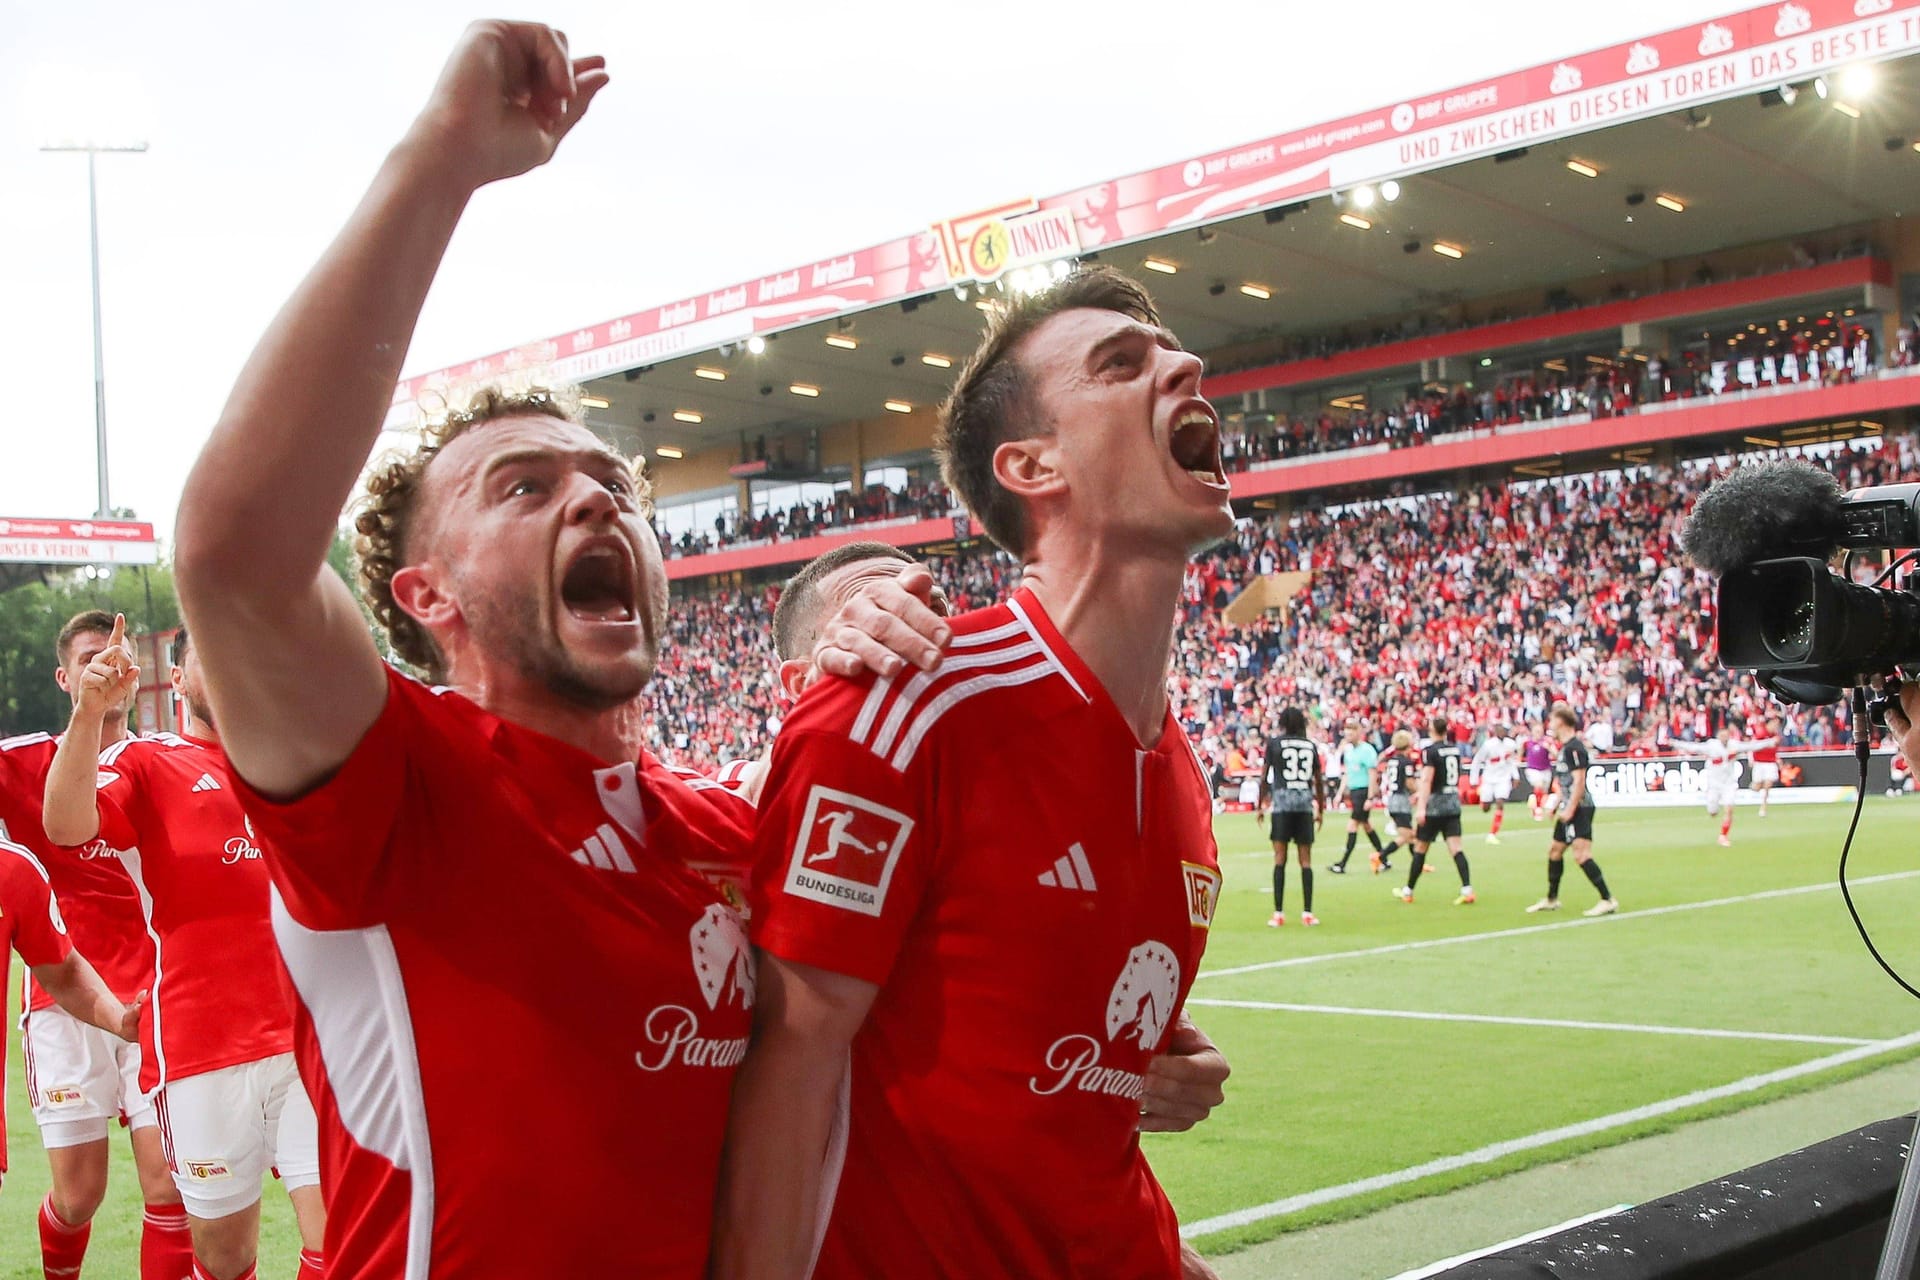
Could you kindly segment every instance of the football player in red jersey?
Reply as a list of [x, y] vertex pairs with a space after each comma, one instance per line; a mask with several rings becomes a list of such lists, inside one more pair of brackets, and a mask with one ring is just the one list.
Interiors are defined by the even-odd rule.
[[1167, 702], [1172, 626], [1189, 555], [1233, 530], [1215, 412], [1200, 394], [1201, 360], [1181, 350], [1136, 282], [1096, 267], [998, 310], [943, 413], [940, 442], [947, 479], [996, 541], [1022, 559], [1024, 584], [1006, 603], [955, 618], [953, 652], [937, 670], [875, 680], [821, 680], [783, 724], [763, 793], [754, 876], [754, 939], [762, 949], [753, 1043], [736, 1092], [716, 1235], [716, 1274], [725, 1277], [936, 1275], [1134, 1277], [1211, 1274], [1188, 1246], [1138, 1144], [1148, 1061], [1165, 1046], [1201, 959], [1220, 884], [1206, 778]]
[[[177, 580], [227, 749], [273, 875], [273, 929], [296, 995], [296, 1051], [320, 1116], [331, 1280], [704, 1274], [726, 1107], [749, 1027], [755, 980], [744, 925], [705, 868], [748, 857], [752, 808], [719, 783], [676, 775], [643, 749], [644, 695], [663, 629], [667, 585], [642, 483], [563, 396], [484, 391], [371, 476], [360, 518], [362, 580], [397, 653], [443, 686], [437, 691], [389, 670], [325, 552], [391, 404], [403, 354], [452, 232], [477, 188], [545, 163], [609, 79], [602, 58], [571, 56], [564, 34], [533, 23], [478, 22], [466, 31], [428, 101], [343, 229], [256, 348], [188, 482], [176, 531]], [[900, 650], [931, 666], [947, 629], [903, 579], [875, 585], [847, 615], [859, 637], [821, 660], [848, 673], [867, 660], [901, 673]], [[507, 1097], [539, 1106], [540, 1131], [515, 1149], [487, 1122]]]
[[267, 872], [250, 823], [242, 811], [207, 698], [197, 651], [184, 630], [173, 641], [171, 685], [190, 711], [182, 733], [129, 738], [100, 750], [102, 713], [137, 687], [138, 669], [117, 624], [113, 639], [84, 672], [80, 697], [47, 778], [43, 824], [50, 840], [70, 848], [91, 842], [104, 844], [139, 896], [146, 930], [154, 942], [154, 975], [149, 1015], [142, 1022], [141, 1086], [157, 1110], [169, 1169], [190, 1218], [194, 1280], [249, 1280], [255, 1274], [262, 1180], [270, 1169], [285, 1183], [303, 1239], [298, 1280], [320, 1280], [323, 1223], [315, 1115], [292, 1058], [292, 1018], [279, 973], [262, 959], [272, 953]]
[[[91, 1223], [108, 1189], [109, 1131], [117, 1118], [126, 1124], [144, 1206], [140, 1254], [141, 1280], [178, 1280], [190, 1270], [192, 1252], [187, 1217], [167, 1167], [153, 1103], [140, 1090], [140, 1037], [109, 1035], [59, 1006], [43, 984], [29, 983], [21, 1029], [28, 1095], [50, 1165], [51, 1185], [38, 1221], [43, 1268], [55, 1277], [81, 1268], [89, 1244]], [[46, 872], [76, 948], [87, 956], [119, 999], [132, 1001], [152, 984], [152, 952], [135, 892], [118, 864], [103, 846], [63, 850], [46, 839], [41, 822], [42, 794], [58, 742], [47, 734], [33, 734], [0, 742], [0, 834], [27, 848]], [[98, 654], [119, 640], [125, 622], [97, 609], [68, 618], [55, 639], [55, 681], [71, 700], [79, 700], [84, 673]], [[102, 739], [110, 745], [128, 734], [125, 699], [102, 716]]]

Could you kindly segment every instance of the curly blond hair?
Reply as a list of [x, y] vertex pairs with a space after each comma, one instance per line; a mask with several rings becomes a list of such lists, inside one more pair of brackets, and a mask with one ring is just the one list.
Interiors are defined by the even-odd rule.
[[[421, 428], [418, 443], [410, 449], [395, 450], [378, 459], [368, 473], [364, 495], [356, 505], [353, 523], [358, 574], [367, 605], [387, 634], [393, 652], [435, 682], [445, 679], [443, 656], [425, 628], [398, 606], [391, 589], [394, 573], [410, 562], [408, 542], [424, 475], [435, 458], [452, 442], [483, 423], [536, 414], [584, 426], [586, 419], [578, 388], [566, 385], [511, 387], [495, 383], [473, 389], [459, 407], [447, 407], [430, 415]], [[651, 489], [637, 462], [634, 467], [637, 490], [644, 509]]]

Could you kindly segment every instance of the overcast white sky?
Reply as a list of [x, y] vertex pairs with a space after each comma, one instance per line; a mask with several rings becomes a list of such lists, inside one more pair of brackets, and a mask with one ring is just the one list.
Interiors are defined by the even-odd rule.
[[[1612, 0], [1579, 6], [1530, 0], [1388, 0], [1343, 4], [1279, 0], [1099, 6], [1016, 0], [939, 4], [561, 0], [511, 14], [561, 25], [577, 53], [605, 53], [614, 80], [547, 170], [482, 192], [469, 211], [426, 309], [407, 368], [422, 371], [905, 233], [997, 199], [1053, 192], [1740, 9], [1739, 0]], [[9, 36], [0, 92], [0, 375], [13, 390], [0, 417], [0, 515], [89, 515], [95, 494], [84, 157], [39, 154], [40, 143], [68, 136], [146, 139], [150, 153], [100, 160], [103, 298], [113, 501], [170, 530], [182, 479], [253, 340], [344, 216], [418, 105], [472, 7], [440, 0], [295, 6], [215, 0], [68, 0], [56, 5], [0, 0]]]

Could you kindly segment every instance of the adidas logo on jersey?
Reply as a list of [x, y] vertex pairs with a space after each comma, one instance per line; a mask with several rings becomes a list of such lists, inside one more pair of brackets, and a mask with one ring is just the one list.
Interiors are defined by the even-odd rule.
[[1063, 888], [1071, 890], [1083, 890], [1090, 893], [1098, 891], [1096, 881], [1082, 845], [1077, 842], [1070, 847], [1068, 854], [1057, 859], [1052, 869], [1038, 874], [1037, 881], [1042, 886]]
[[572, 850], [570, 855], [575, 862], [604, 870], [635, 874], [636, 868], [618, 832], [609, 824], [603, 823], [585, 841], [582, 846]]
[[217, 791], [223, 789], [218, 781], [209, 773], [203, 773], [190, 789], [193, 793]]

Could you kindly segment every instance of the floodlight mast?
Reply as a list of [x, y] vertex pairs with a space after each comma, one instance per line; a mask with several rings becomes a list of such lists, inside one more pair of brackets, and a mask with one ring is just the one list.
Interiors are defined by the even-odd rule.
[[105, 143], [90, 141], [66, 141], [41, 145], [40, 151], [51, 153], [84, 153], [87, 158], [95, 415], [96, 425], [97, 495], [96, 518], [111, 518], [113, 513], [110, 501], [100, 289], [100, 265], [97, 206], [96, 155], [113, 153], [139, 154], [148, 151], [147, 142]]

